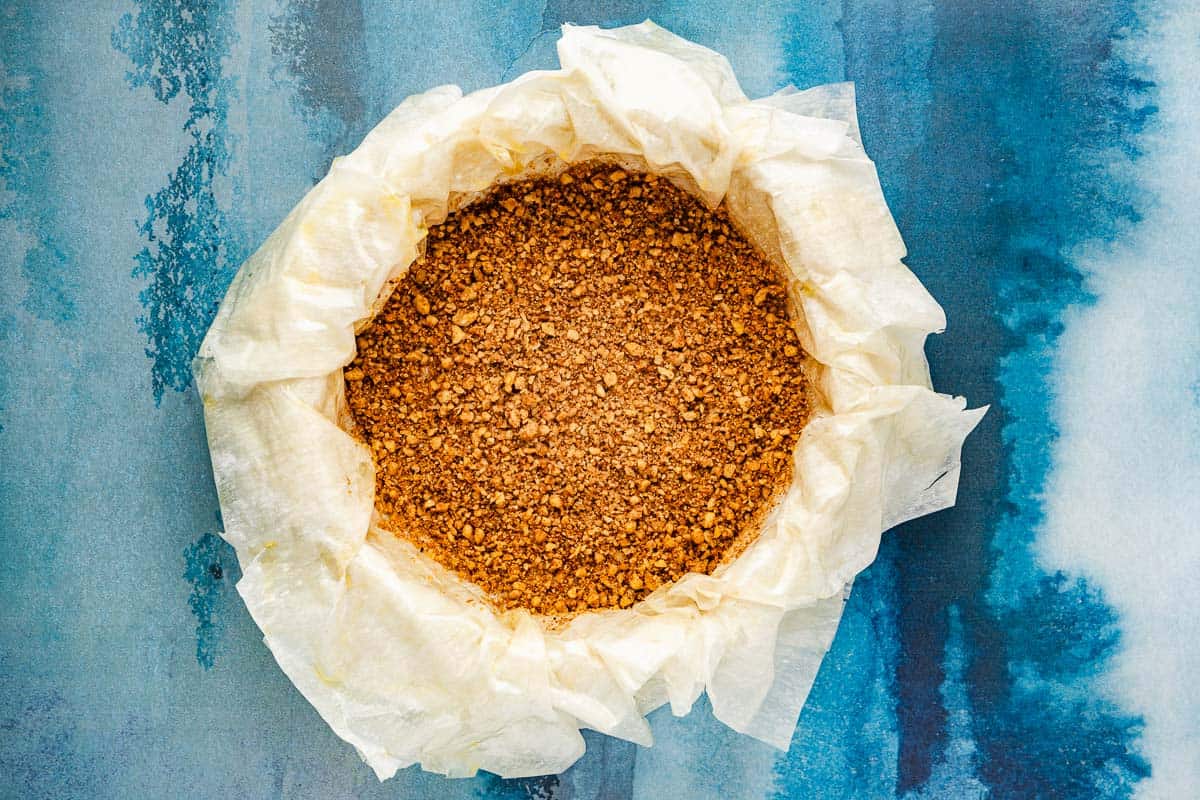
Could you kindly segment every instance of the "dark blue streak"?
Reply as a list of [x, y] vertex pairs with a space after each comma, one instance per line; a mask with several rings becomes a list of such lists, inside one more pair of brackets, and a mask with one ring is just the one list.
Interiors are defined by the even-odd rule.
[[844, 798], [894, 798], [896, 779], [896, 751], [895, 666], [897, 654], [895, 591], [895, 540], [884, 540], [877, 560], [858, 577], [844, 612], [834, 644], [826, 657], [804, 708], [789, 752], [776, 764], [777, 799], [840, 800]]
[[62, 322], [75, 318], [79, 280], [71, 270], [77, 262], [72, 242], [58, 230], [57, 217], [61, 212], [45, 182], [54, 168], [47, 145], [51, 135], [51, 119], [46, 105], [39, 100], [47, 94], [46, 76], [39, 66], [31, 32], [38, 12], [31, 6], [18, 6], [0, 14], [0, 180], [4, 189], [0, 194], [0, 220], [13, 220], [18, 230], [32, 241], [22, 260], [21, 273], [27, 285], [22, 305], [30, 314], [47, 321]]

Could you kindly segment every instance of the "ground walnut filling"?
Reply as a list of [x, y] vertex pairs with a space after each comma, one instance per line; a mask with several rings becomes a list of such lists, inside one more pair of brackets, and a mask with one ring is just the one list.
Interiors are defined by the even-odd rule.
[[345, 372], [349, 408], [376, 461], [376, 506], [386, 527], [486, 591], [501, 608], [523, 607], [547, 615], [630, 604], [690, 571], [709, 573], [749, 541], [771, 502], [791, 479], [791, 453], [810, 409], [802, 352], [789, 322], [780, 274], [737, 232], [723, 208], [712, 211], [666, 180], [592, 161], [559, 176], [504, 185], [430, 230], [427, 249], [358, 340], [358, 355]]

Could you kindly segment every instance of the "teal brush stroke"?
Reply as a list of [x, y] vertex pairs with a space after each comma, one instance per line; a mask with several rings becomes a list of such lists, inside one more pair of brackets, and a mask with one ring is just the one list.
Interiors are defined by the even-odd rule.
[[134, 67], [126, 76], [131, 88], [149, 88], [159, 102], [170, 103], [182, 94], [190, 104], [183, 130], [190, 143], [182, 161], [168, 177], [167, 185], [145, 199], [146, 217], [138, 229], [148, 244], [137, 254], [133, 276], [150, 281], [138, 296], [146, 312], [137, 323], [150, 342], [145, 354], [151, 359], [152, 389], [158, 403], [166, 390], [184, 391], [192, 382], [190, 363], [245, 252], [240, 229], [220, 206], [217, 195], [218, 188], [236, 189], [229, 177], [235, 138], [228, 129], [228, 110], [237, 93], [235, 80], [222, 74], [222, 63], [236, 39], [232, 2], [195, 0], [181, 3], [159, 3], [152, 0], [139, 0], [137, 13], [122, 16], [112, 36], [112, 46], [129, 57]]
[[896, 625], [896, 541], [885, 538], [876, 561], [857, 578], [832, 647], [825, 659], [803, 710], [789, 750], [776, 764], [776, 799], [839, 800], [843, 798], [895, 798], [897, 749], [895, 666], [899, 654]]
[[224, 621], [220, 613], [219, 605], [237, 579], [238, 566], [234, 549], [215, 533], [205, 533], [184, 551], [185, 570], [183, 576], [191, 586], [188, 601], [189, 608], [196, 620], [196, 660], [204, 669], [211, 669], [215, 665], [218, 646], [224, 626]]

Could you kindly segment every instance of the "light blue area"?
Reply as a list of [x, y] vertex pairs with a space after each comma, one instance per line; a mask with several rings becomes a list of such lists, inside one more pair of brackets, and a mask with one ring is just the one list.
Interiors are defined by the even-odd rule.
[[898, 654], [895, 602], [895, 541], [886, 540], [875, 563], [858, 578], [845, 609], [833, 647], [826, 657], [802, 714], [789, 753], [776, 764], [777, 788], [774, 797], [831, 800], [839, 798], [892, 798], [896, 797], [898, 744], [894, 679]]
[[321, 111], [306, 114], [292, 75], [274, 54], [289, 4], [285, 2], [257, 2], [238, 6], [239, 34], [225, 67], [239, 74], [239, 102], [233, 105], [226, 121], [238, 144], [233, 153], [232, 171], [238, 174], [240, 191], [231, 197], [229, 216], [242, 224], [248, 251], [258, 247], [298, 201], [324, 173], [340, 129], [327, 127], [340, 124]]
[[738, 800], [766, 797], [773, 784], [771, 770], [778, 753], [766, 745], [736, 733], [715, 719], [707, 697], [701, 697], [686, 718], [675, 718], [666, 706], [650, 716], [656, 746], [637, 752], [637, 764], [629, 797], [639, 800], [654, 800], [674, 794], [698, 800]]
[[941, 759], [933, 765], [931, 776], [920, 789], [906, 795], [904, 800], [982, 800], [988, 795], [988, 787], [980, 781], [977, 772], [980, 755], [973, 731], [973, 713], [965, 684], [967, 663], [961, 615], [955, 606], [950, 611], [949, 631], [944, 662], [944, 680], [940, 691], [948, 714], [946, 733], [948, 740]]
[[[321, 143], [330, 158], [353, 149], [368, 128], [363, 82], [365, 72], [364, 31], [365, 24], [360, 3], [335, 2], [328, 0], [300, 0], [283, 5], [268, 17], [272, 74], [277, 77], [277, 88], [289, 90], [294, 112], [304, 121], [313, 139]], [[328, 167], [322, 163], [321, 174]]]
[[[947, 608], [960, 608], [969, 700], [976, 710], [980, 778], [996, 797], [1029, 797], [1050, 785], [1062, 797], [1125, 796], [1145, 771], [1134, 752], [1139, 720], [1112, 707], [1093, 689], [1118, 641], [1111, 614], [1095, 590], [1041, 572], [1028, 549], [1038, 533], [1049, 446], [1054, 436], [1048, 380], [1063, 310], [1087, 300], [1065, 252], [1084, 239], [1110, 236], [1142, 200], [1130, 189], [1127, 163], [1147, 108], [1145, 84], [1113, 47], [1139, 21], [1128, 2], [1093, 3], [1086, 11], [1053, 4], [894, 4], [869, 0], [845, 4], [847, 75], [857, 83], [864, 140], [880, 167], [883, 184], [909, 246], [908, 263], [946, 307], [949, 330], [929, 343], [934, 380], [940, 388], [994, 399], [993, 409], [966, 445], [958, 508], [905, 526], [898, 568], [899, 630], [903, 642], [898, 670], [901, 792], [927, 785], [952, 744], [943, 690], [951, 627]], [[1089, 652], [1075, 660], [1079, 640]], [[1046, 645], [1033, 654], [1033, 638]]]

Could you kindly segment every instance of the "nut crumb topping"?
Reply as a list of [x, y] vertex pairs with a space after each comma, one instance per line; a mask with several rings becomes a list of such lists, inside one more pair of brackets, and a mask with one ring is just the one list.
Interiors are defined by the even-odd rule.
[[709, 573], [750, 541], [767, 508], [792, 477], [791, 453], [810, 410], [802, 350], [791, 327], [781, 275], [736, 231], [723, 207], [713, 212], [666, 180], [589, 161], [554, 177], [503, 184], [429, 231], [426, 254], [413, 265], [370, 326], [358, 335], [358, 355], [345, 371], [347, 404], [376, 462], [376, 503], [383, 525], [486, 591], [498, 606], [554, 615], [607, 607], [625, 608], [689, 571]]

